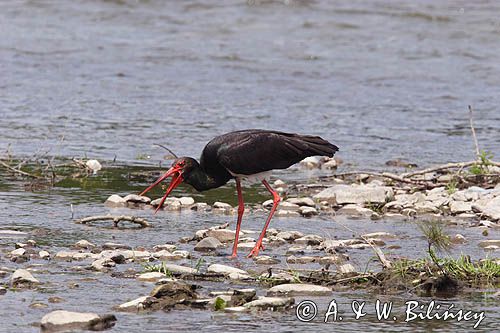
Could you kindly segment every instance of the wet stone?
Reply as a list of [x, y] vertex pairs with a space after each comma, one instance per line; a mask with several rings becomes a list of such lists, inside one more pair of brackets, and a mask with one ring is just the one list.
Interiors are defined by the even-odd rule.
[[109, 243], [104, 243], [102, 246], [103, 249], [106, 250], [124, 249], [131, 249], [131, 246], [123, 244], [118, 243], [114, 243], [108, 242]]
[[105, 205], [109, 207], [121, 207], [125, 206], [127, 201], [119, 195], [114, 194], [107, 198], [106, 202], [105, 200]]
[[283, 239], [287, 241], [293, 241], [304, 236], [301, 232], [297, 231], [281, 231], [283, 232], [279, 232], [276, 236]]
[[323, 240], [323, 238], [317, 235], [307, 235], [297, 239], [296, 238], [294, 242], [298, 244], [311, 245], [319, 245]]
[[[230, 242], [234, 240], [236, 233], [235, 231], [226, 229], [215, 229], [213, 230], [208, 230], [206, 234], [208, 237], [212, 237], [217, 239], [222, 243], [226, 242]], [[240, 232], [239, 237], [243, 236], [244, 235]]]
[[356, 270], [352, 264], [343, 264], [338, 267], [338, 272], [344, 274], [346, 274], [356, 272]]
[[80, 330], [102, 330], [113, 327], [116, 322], [116, 317], [113, 315], [100, 315], [93, 313], [87, 313], [73, 312], [61, 310], [57, 310], [45, 315], [41, 320], [40, 324], [42, 331], [57, 331]]
[[259, 297], [258, 299], [242, 305], [246, 308], [256, 308], [264, 310], [268, 309], [277, 310], [283, 309], [287, 309], [291, 307], [295, 304], [295, 300], [292, 298], [270, 297]]
[[128, 203], [149, 204], [150, 202], [151, 204], [151, 200], [149, 197], [137, 195], [135, 194], [130, 194], [126, 196], [125, 195], [124, 200]]
[[121, 311], [129, 311], [133, 312], [144, 309], [144, 304], [149, 297], [152, 297], [150, 296], [143, 296], [125, 303], [121, 304], [116, 307], [116, 310]]
[[459, 234], [456, 234], [450, 238], [450, 239], [453, 244], [462, 244], [467, 242], [466, 239], [463, 235]]
[[318, 285], [308, 284], [282, 284], [273, 287], [268, 290], [267, 293], [268, 296], [273, 296], [296, 295], [321, 296], [330, 295], [333, 293], [331, 288], [326, 287]]
[[166, 277], [167, 276], [163, 273], [157, 272], [147, 272], [149, 273], [144, 273], [139, 275], [137, 278], [140, 281], [152, 282], [156, 282], [161, 279]]
[[41, 259], [50, 259], [50, 253], [48, 251], [42, 250], [38, 252], [38, 254]]
[[81, 240], [74, 244], [74, 246], [77, 248], [86, 249], [91, 249], [95, 247], [96, 245], [86, 240]]
[[206, 237], [197, 243], [194, 248], [195, 251], [206, 252], [213, 251], [222, 246], [222, 244], [217, 238], [211, 237]]
[[41, 282], [35, 278], [30, 272], [24, 269], [17, 269], [12, 275], [10, 279], [10, 281], [11, 285], [15, 286], [22, 285], [29, 285], [38, 284]]
[[308, 197], [305, 197], [301, 198], [290, 198], [285, 201], [299, 206], [304, 206], [315, 207], [316, 205], [313, 199]]
[[195, 200], [191, 197], [183, 197], [179, 198], [179, 201], [182, 206], [189, 206], [195, 203]]
[[295, 257], [297, 256], [291, 256], [286, 259], [286, 261], [287, 263], [292, 264], [303, 264], [315, 262], [317, 258], [309, 256]]
[[253, 258], [254, 262], [259, 265], [271, 265], [280, 263], [280, 260], [276, 258], [271, 258], [273, 257], [263, 255], [259, 255], [259, 256]]
[[175, 251], [177, 248], [178, 247], [172, 244], [160, 244], [162, 245], [157, 245], [153, 247], [154, 252], [155, 251], [159, 251], [164, 250], [171, 252]]
[[362, 235], [363, 238], [367, 238], [380, 239], [386, 240], [397, 239], [398, 237], [394, 234], [393, 234], [386, 232], [372, 232], [374, 233], [369, 233]]
[[299, 212], [302, 216], [309, 217], [316, 215], [318, 215], [318, 211], [315, 208], [306, 206], [301, 206], [299, 210]]

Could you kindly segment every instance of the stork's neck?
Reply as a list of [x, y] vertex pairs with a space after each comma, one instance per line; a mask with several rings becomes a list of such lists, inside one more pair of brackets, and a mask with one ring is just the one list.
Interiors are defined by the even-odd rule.
[[185, 176], [184, 181], [194, 187], [198, 191], [203, 191], [221, 186], [227, 182], [227, 180], [218, 179], [218, 178], [210, 175], [198, 164], [193, 166], [189, 173]]

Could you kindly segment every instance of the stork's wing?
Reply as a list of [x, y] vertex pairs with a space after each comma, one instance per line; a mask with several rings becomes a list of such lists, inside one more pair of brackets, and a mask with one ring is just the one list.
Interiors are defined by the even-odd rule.
[[274, 131], [258, 130], [244, 130], [228, 133], [216, 138], [209, 143], [205, 149], [210, 149], [209, 145], [217, 146], [216, 155], [219, 163], [232, 173], [248, 175], [275, 169], [285, 169], [307, 157], [316, 155], [332, 157], [339, 148], [318, 136], [301, 135]]

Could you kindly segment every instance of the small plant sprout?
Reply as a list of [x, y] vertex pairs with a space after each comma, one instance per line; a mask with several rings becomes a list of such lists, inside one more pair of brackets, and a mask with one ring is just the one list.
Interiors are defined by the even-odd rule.
[[423, 234], [427, 240], [428, 244], [428, 253], [432, 261], [441, 269], [444, 274], [446, 274], [439, 262], [436, 252], [449, 252], [452, 244], [450, 238], [444, 231], [441, 224], [435, 220], [425, 221], [420, 225], [420, 229]]

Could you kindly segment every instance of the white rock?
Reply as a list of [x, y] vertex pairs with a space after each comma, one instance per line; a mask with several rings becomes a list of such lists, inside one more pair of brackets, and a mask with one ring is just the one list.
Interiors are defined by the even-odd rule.
[[301, 198], [290, 198], [285, 201], [296, 205], [302, 206], [306, 206], [315, 207], [316, 205], [313, 199], [312, 199], [308, 197], [303, 197]]
[[60, 251], [56, 253], [55, 258], [56, 259], [65, 260], [69, 260], [73, 259], [74, 255], [80, 253], [76, 251]]
[[454, 244], [461, 244], [466, 243], [466, 239], [463, 235], [459, 234], [457, 234], [451, 237], [451, 242]]
[[38, 254], [41, 259], [50, 259], [50, 253], [48, 251], [42, 250], [38, 252]]
[[484, 206], [477, 203], [473, 205], [472, 206], [473, 209], [478, 211], [484, 215], [496, 221], [496, 220], [500, 220], [500, 196], [498, 196], [493, 199], [488, 201]]
[[207, 252], [208, 251], [213, 251], [222, 246], [222, 244], [217, 238], [211, 237], [206, 237], [196, 244], [194, 248], [195, 251]]
[[323, 238], [317, 235], [307, 235], [297, 239], [296, 238], [294, 242], [298, 244], [313, 245], [319, 245], [323, 240]]
[[141, 274], [136, 278], [140, 281], [152, 282], [156, 282], [161, 279], [166, 277], [167, 276], [163, 273], [159, 272], [148, 272], [146, 273]]
[[157, 245], [153, 247], [153, 250], [156, 251], [165, 250], [171, 252], [175, 251], [177, 248], [177, 246], [172, 244], [160, 244], [162, 245]]
[[215, 273], [228, 275], [234, 273], [246, 276], [248, 277], [248, 272], [245, 271], [237, 268], [225, 265], [219, 264], [212, 264], [207, 268], [207, 272], [211, 273]]
[[23, 248], [19, 248], [10, 252], [10, 255], [14, 257], [23, 256], [26, 252], [27, 251]]
[[94, 313], [85, 313], [73, 312], [62, 310], [58, 310], [46, 314], [41, 320], [41, 327], [42, 331], [59, 331], [82, 330], [100, 330], [114, 326], [116, 320], [115, 316], [111, 315], [100, 316]]
[[[236, 233], [235, 231], [226, 229], [216, 229], [212, 230], [208, 230], [207, 235], [208, 237], [212, 237], [217, 239], [222, 243], [226, 242], [230, 242], [234, 241], [234, 240]], [[240, 231], [239, 235], [240, 237], [244, 235]]]
[[318, 215], [318, 212], [315, 208], [306, 206], [301, 206], [299, 210], [300, 214], [306, 217], [315, 216], [313, 215]]
[[98, 160], [92, 159], [93, 160], [88, 160], [86, 163], [87, 168], [88, 168], [93, 171], [94, 175], [95, 174], [102, 169], [102, 166]]
[[126, 200], [120, 196], [115, 194], [114, 194], [107, 198], [107, 199], [105, 202], [106, 207], [107, 206], [114, 207], [121, 207], [126, 205]]
[[273, 309], [282, 308], [287, 308], [292, 306], [296, 301], [292, 298], [270, 297], [259, 297], [258, 299], [247, 303], [242, 306], [249, 308], [254, 308], [267, 309], [271, 308]]
[[347, 273], [356, 272], [356, 270], [352, 264], [343, 264], [338, 267], [338, 272], [341, 273], [345, 274]]
[[471, 202], [457, 201], [453, 201], [449, 203], [450, 209], [450, 210], [452, 214], [458, 214], [460, 213], [472, 211], [472, 204]]
[[281, 231], [283, 232], [279, 232], [276, 236], [283, 239], [287, 241], [293, 241], [304, 236], [301, 232], [297, 231]]
[[232, 209], [232, 206], [226, 203], [220, 202], [216, 202], [213, 204], [213, 208], [221, 209], [225, 209], [227, 210]]
[[30, 272], [24, 269], [17, 269], [12, 275], [10, 279], [11, 284], [14, 285], [20, 283], [24, 283], [37, 284], [41, 282], [35, 278]]
[[108, 258], [104, 258], [102, 259], [98, 259], [92, 262], [91, 266], [92, 268], [93, 269], [97, 271], [105, 271], [109, 268], [117, 266], [116, 265], [116, 263], [112, 260]]
[[322, 257], [318, 259], [318, 263], [321, 265], [334, 264], [339, 264], [345, 261], [346, 259], [345, 257], [338, 255], [330, 255], [332, 256], [328, 256]]
[[267, 295], [270, 296], [296, 295], [309, 295], [313, 296], [332, 295], [332, 289], [324, 286], [309, 284], [281, 284], [271, 288], [267, 291]]
[[394, 234], [393, 234], [386, 232], [372, 232], [374, 233], [369, 233], [362, 235], [363, 238], [376, 239], [383, 239], [387, 240], [392, 239], [397, 239], [398, 237]]
[[75, 247], [79, 248], [86, 249], [94, 248], [96, 245], [86, 240], [83, 240], [83, 239], [75, 243]]
[[224, 308], [224, 312], [229, 313], [237, 313], [248, 312], [250, 308], [242, 306], [238, 306], [236, 307], [228, 307]]
[[195, 200], [191, 197], [183, 197], [179, 198], [179, 201], [182, 206], [189, 206], [195, 203]]
[[197, 270], [196, 269], [184, 266], [171, 264], [164, 264], [163, 267], [168, 271], [175, 274], [196, 274], [197, 272]]
[[128, 302], [121, 304], [117, 307], [118, 310], [123, 311], [134, 311], [139, 310], [143, 308], [143, 303], [151, 296], [143, 296]]
[[314, 199], [327, 201], [331, 203], [342, 204], [364, 204], [368, 202], [375, 203], [384, 203], [393, 199], [394, 195], [392, 188], [384, 186], [360, 185], [344, 185], [334, 185], [313, 196]]
[[336, 214], [360, 217], [361, 216], [366, 217], [370, 217], [374, 212], [371, 210], [367, 208], [362, 207], [356, 204], [348, 204], [341, 207], [338, 211], [337, 209]]
[[[280, 202], [279, 207], [280, 210], [299, 211], [300, 207], [299, 205], [292, 203], [288, 202], [284, 201], [286, 202]], [[272, 207], [272, 204], [271, 205]]]
[[315, 262], [317, 258], [311, 256], [307, 256], [297, 257], [292, 255], [292, 256], [287, 257], [286, 262], [290, 264], [303, 264]]
[[135, 194], [130, 194], [126, 196], [125, 195], [124, 200], [127, 202], [136, 203], [149, 204], [151, 203], [151, 199], [149, 197], [137, 195]]
[[293, 217], [300, 216], [300, 214], [298, 211], [286, 210], [278, 209], [275, 214], [276, 217]]
[[319, 168], [321, 164], [322, 161], [320, 157], [316, 156], [310, 156], [312, 157], [308, 157], [299, 162], [299, 163], [301, 166], [306, 168], [309, 169]]
[[269, 256], [261, 255], [258, 256], [253, 258], [254, 262], [259, 265], [271, 265], [279, 263], [280, 261], [279, 259], [273, 258]]

